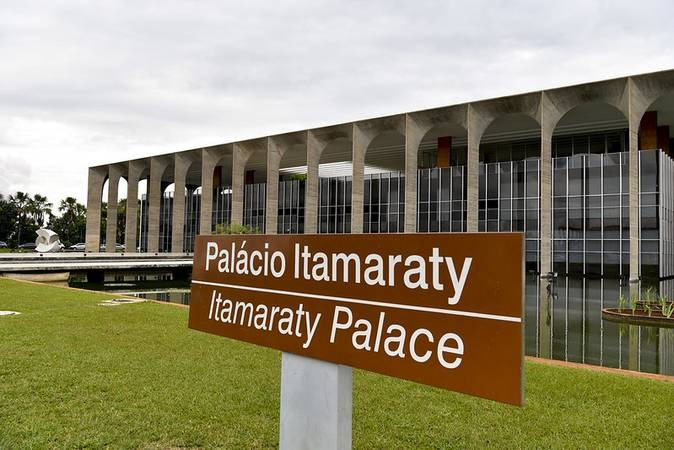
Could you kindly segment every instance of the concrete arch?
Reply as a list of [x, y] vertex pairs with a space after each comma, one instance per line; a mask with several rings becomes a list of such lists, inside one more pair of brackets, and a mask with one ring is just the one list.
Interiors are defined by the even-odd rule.
[[106, 245], [105, 250], [109, 253], [114, 253], [116, 250], [116, 246], [118, 239], [118, 217], [119, 191], [120, 181], [127, 173], [127, 169], [126, 165], [120, 164], [113, 164], [108, 166], [107, 195], [107, 212], [106, 223], [104, 232]]
[[[401, 144], [405, 144], [406, 120], [406, 115], [396, 115], [353, 123], [353, 159], [351, 221], [351, 233], [363, 233], [364, 199], [364, 184], [365, 162], [368, 151], [373, 143], [377, 144], [378, 138], [380, 144], [388, 138], [400, 138]], [[402, 158], [404, 167], [406, 156], [403, 152]]]
[[[304, 207], [296, 207], [286, 215], [284, 208], [282, 218], [284, 223], [279, 226], [279, 214], [281, 214], [279, 206], [279, 197], [286, 204], [291, 203], [296, 206], [299, 202], [286, 201], [287, 188], [281, 194], [278, 189], [283, 178], [288, 180], [290, 184], [284, 182], [283, 186], [290, 189], [291, 195], [304, 195], [306, 185], [307, 163], [307, 146], [308, 132], [299, 132], [273, 136], [269, 138], [267, 157], [266, 208], [265, 227], [267, 233], [274, 234], [278, 232], [304, 232]], [[290, 178], [304, 176], [304, 180], [298, 179], [290, 182]], [[286, 226], [286, 217], [291, 226]]]
[[111, 183], [110, 180], [109, 175], [106, 175], [103, 183], [101, 189], [100, 202], [101, 202], [99, 210], [100, 220], [100, 227], [99, 229], [100, 233], [99, 237], [100, 241], [99, 248], [94, 251], [100, 251], [105, 244], [107, 250], [107, 243], [108, 215], [108, 211], [110, 192], [110, 187]]
[[625, 117], [629, 118], [629, 89], [627, 79], [617, 79], [605, 81], [544, 91], [541, 94], [541, 121], [544, 134], [548, 132], [551, 134], [561, 119], [572, 110], [584, 104], [603, 103], [610, 105], [622, 113]]
[[103, 186], [108, 176], [108, 166], [89, 167], [88, 176], [87, 214], [86, 241], [86, 252], [98, 252], [101, 238], [101, 207], [103, 190]]
[[233, 144], [225, 144], [201, 149], [199, 152], [201, 159], [201, 182], [202, 190], [200, 214], [199, 227], [201, 233], [210, 233], [213, 229], [214, 204], [217, 200], [214, 196], [214, 188], [219, 188], [223, 186], [223, 177], [226, 176], [231, 187], [231, 182], [233, 150]]
[[405, 163], [405, 154], [404, 147], [405, 141], [404, 132], [402, 133], [398, 130], [386, 130], [376, 135], [365, 149], [364, 160], [364, 174], [378, 173], [384, 171], [404, 171]]
[[[465, 164], [466, 157], [467, 129], [459, 124], [450, 122], [434, 124], [430, 127], [425, 127], [424, 133], [419, 142], [417, 150], [417, 164], [418, 168], [444, 167], [452, 165], [452, 160], [457, 161], [461, 161]], [[457, 158], [455, 152], [456, 147], [461, 147], [462, 156]]]
[[638, 147], [641, 150], [654, 149], [660, 149], [670, 156], [672, 156], [672, 149], [669, 142], [673, 134], [674, 128], [674, 89], [663, 93], [652, 101], [645, 109], [639, 121], [639, 140]]
[[467, 119], [468, 132], [467, 157], [467, 215], [466, 226], [468, 232], [478, 232], [478, 196], [480, 143], [485, 132], [492, 123], [498, 118], [517, 114], [528, 116], [540, 123], [541, 109], [540, 94], [525, 94], [517, 96], [507, 97], [468, 104]]
[[483, 131], [481, 135], [479, 151], [479, 160], [487, 162], [506, 160], [512, 160], [513, 156], [504, 158], [485, 158], [485, 146], [492, 143], [531, 140], [536, 140], [536, 147], [535, 154], [522, 157], [516, 157], [516, 159], [522, 159], [533, 156], [540, 156], [540, 139], [541, 131], [539, 122], [529, 114], [514, 112], [500, 115], [492, 119]]
[[352, 175], [353, 137], [353, 128], [351, 124], [345, 124], [336, 126], [307, 130], [307, 178], [305, 186], [305, 214], [304, 233], [315, 233], [319, 231], [318, 223], [319, 217], [318, 213], [319, 203], [319, 184], [321, 176], [326, 177]]
[[173, 176], [174, 155], [163, 155], [150, 158], [150, 175], [148, 183], [148, 208], [147, 249], [148, 253], [159, 253], [160, 221], [163, 226], [161, 218], [161, 206], [164, 187], [172, 182]]
[[405, 121], [405, 148], [406, 152], [405, 171], [405, 232], [417, 232], [417, 184], [420, 148], [423, 141], [429, 137], [434, 130], [446, 128], [460, 130], [462, 135], [467, 133], [467, 115], [468, 105], [464, 104], [455, 106], [415, 112], [406, 114]]
[[[366, 233], [389, 233], [402, 232], [404, 228], [404, 216], [405, 188], [403, 178], [406, 166], [405, 135], [397, 127], [383, 130], [372, 138], [365, 149], [363, 159], [363, 188], [362, 231]], [[353, 210], [357, 215], [358, 209]]]
[[251, 217], [244, 217], [244, 211], [246, 207], [244, 203], [246, 198], [244, 192], [246, 185], [266, 183], [267, 157], [269, 142], [269, 137], [233, 143], [232, 168], [232, 195], [231, 224], [246, 224], [261, 229], [264, 233], [264, 206], [257, 203], [251, 206]]
[[117, 198], [116, 225], [116, 234], [115, 243], [120, 244], [125, 246], [126, 226], [126, 210], [128, 202], [128, 175], [123, 175], [118, 179]]
[[470, 104], [468, 110], [468, 117], [469, 139], [476, 142], [482, 141], [483, 136], [492, 123], [501, 118], [517, 116], [527, 116], [539, 123], [541, 123], [540, 96], [536, 94], [526, 94], [523, 95], [484, 101]]
[[631, 77], [628, 80], [628, 86], [630, 97], [630, 114], [629, 116], [631, 125], [638, 125], [646, 111], [650, 108], [652, 104], [660, 98], [670, 93], [674, 92], [674, 80], [672, 77], [673, 70]]
[[[351, 125], [332, 127], [327, 129], [309, 130], [307, 137], [307, 157], [308, 173], [313, 161], [317, 165], [345, 162], [353, 163], [353, 130]], [[351, 175], [350, 165], [349, 170], [344, 173]]]
[[175, 165], [175, 189], [173, 209], [173, 224], [171, 242], [171, 252], [193, 252], [194, 238], [199, 231], [199, 211], [201, 207], [201, 195], [195, 196], [196, 188], [201, 185], [201, 168], [202, 164], [198, 153], [191, 151], [176, 154]]

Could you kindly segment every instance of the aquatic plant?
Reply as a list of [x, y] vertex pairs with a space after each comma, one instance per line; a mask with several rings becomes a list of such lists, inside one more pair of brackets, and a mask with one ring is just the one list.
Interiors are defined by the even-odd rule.
[[[661, 311], [662, 315], [668, 318], [672, 318], [671, 317], [674, 312], [674, 302], [669, 302], [665, 301], [664, 303], [661, 303]], [[661, 300], [662, 302], [662, 297]]]
[[618, 300], [618, 308], [622, 310], [623, 309], [625, 308], [626, 304], [626, 299], [624, 295], [624, 294], [621, 293]]
[[645, 303], [655, 303], [657, 298], [657, 293], [656, 289], [652, 286], [650, 286], [650, 287], [646, 289], [642, 295], [643, 299]]

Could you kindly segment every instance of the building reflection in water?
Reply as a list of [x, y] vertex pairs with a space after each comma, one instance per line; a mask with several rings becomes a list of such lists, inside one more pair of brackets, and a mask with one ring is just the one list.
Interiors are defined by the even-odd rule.
[[[601, 312], [603, 308], [616, 308], [621, 294], [629, 299], [629, 288], [621, 285], [619, 279], [593, 279], [578, 277], [561, 277], [556, 279], [549, 294], [551, 304], [549, 321], [543, 317], [543, 323], [549, 323], [550, 349], [541, 349], [539, 338], [539, 285], [537, 277], [527, 276], [525, 284], [525, 350], [527, 355], [535, 356], [550, 355], [551, 359], [670, 375], [674, 375], [674, 329], [626, 325], [602, 320]], [[660, 291], [664, 294], [671, 290], [671, 282], [660, 282]]]

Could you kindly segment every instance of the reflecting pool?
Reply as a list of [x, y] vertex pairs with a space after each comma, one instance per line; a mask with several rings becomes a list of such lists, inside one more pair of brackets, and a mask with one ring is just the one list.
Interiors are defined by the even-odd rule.
[[[629, 289], [617, 279], [594, 279], [578, 277], [557, 278], [549, 294], [551, 307], [548, 315], [541, 311], [538, 276], [528, 275], [525, 280], [525, 351], [527, 355], [543, 357], [559, 360], [670, 375], [674, 375], [674, 329], [625, 325], [602, 320], [601, 312], [602, 308], [618, 307], [620, 295], [629, 298]], [[190, 297], [190, 285], [188, 280], [173, 280], [170, 273], [164, 274], [131, 274], [106, 277], [105, 282], [97, 284], [71, 281], [71, 286], [136, 296], [142, 298], [188, 305]], [[549, 333], [549, 348], [541, 348], [541, 333]], [[667, 283], [661, 283], [658, 287], [662, 293], [671, 296], [670, 287]]]

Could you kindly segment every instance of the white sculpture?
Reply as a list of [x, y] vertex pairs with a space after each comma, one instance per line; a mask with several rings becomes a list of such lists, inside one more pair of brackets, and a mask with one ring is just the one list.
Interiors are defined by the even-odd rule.
[[58, 235], [54, 231], [47, 229], [42, 228], [42, 229], [37, 230], [36, 248], [35, 251], [41, 253], [55, 252], [59, 252], [63, 249], [63, 245], [60, 241]]

